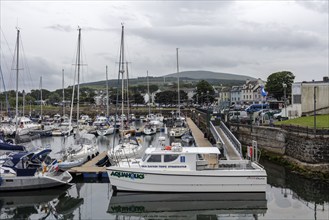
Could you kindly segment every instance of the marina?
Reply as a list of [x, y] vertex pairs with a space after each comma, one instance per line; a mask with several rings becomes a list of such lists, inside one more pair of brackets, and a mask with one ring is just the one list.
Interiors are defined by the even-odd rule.
[[[315, 187], [319, 187], [317, 196], [322, 195], [322, 199], [311, 202], [306, 206], [305, 199], [309, 201], [308, 197], [304, 198], [304, 190], [297, 188], [291, 188], [289, 181], [300, 177], [287, 178], [292, 174], [282, 171], [284, 168], [262, 161], [269, 177], [263, 192], [233, 193], [195, 193], [190, 194], [170, 193], [131, 193], [114, 191], [106, 172], [106, 167], [97, 167], [97, 163], [107, 156], [106, 152], [118, 143], [118, 134], [104, 136], [98, 136], [96, 142], [99, 147], [100, 154], [81, 166], [69, 170], [73, 177], [72, 186], [63, 187], [36, 192], [30, 191], [18, 193], [14, 192], [7, 193], [1, 193], [0, 198], [1, 218], [8, 218], [12, 215], [10, 210], [16, 210], [16, 218], [22, 215], [21, 211], [33, 218], [39, 218], [47, 215], [46, 219], [51, 219], [55, 216], [70, 217], [76, 219], [116, 219], [120, 218], [141, 219], [197, 219], [202, 216], [211, 219], [231, 218], [250, 219], [263, 219], [284, 218], [293, 215], [298, 219], [307, 216], [311, 217], [317, 212], [317, 219], [325, 219], [329, 208], [327, 194], [328, 186], [324, 183], [311, 184]], [[74, 135], [66, 137], [62, 136], [46, 137], [39, 138], [25, 144], [27, 148], [33, 148], [37, 146], [48, 146], [52, 148], [51, 156], [57, 158], [63, 144], [69, 145], [74, 142]], [[143, 135], [139, 137], [144, 151], [153, 146], [159, 146], [159, 138], [168, 135], [163, 132], [159, 132], [154, 135]], [[205, 143], [201, 130], [187, 117], [188, 124], [195, 139], [195, 144], [190, 147], [197, 146], [197, 143]], [[276, 212], [283, 209], [280, 204], [289, 202], [290, 206], [285, 205], [284, 209], [291, 207], [288, 212]], [[163, 145], [170, 146], [170, 139], [165, 137]], [[135, 121], [134, 126], [139, 127], [143, 126], [142, 122]], [[315, 207], [305, 212], [307, 206]], [[308, 184], [307, 180], [298, 180], [305, 182], [304, 188]], [[51, 207], [49, 210], [41, 207]], [[302, 209], [304, 214], [300, 215]], [[173, 141], [178, 142], [179, 138]]]

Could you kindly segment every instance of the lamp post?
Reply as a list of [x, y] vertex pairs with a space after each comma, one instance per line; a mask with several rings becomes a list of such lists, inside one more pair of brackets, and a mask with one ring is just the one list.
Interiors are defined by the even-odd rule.
[[287, 118], [287, 114], [286, 101], [286, 92], [287, 84], [286, 83], [282, 83], [282, 84], [284, 91], [284, 100], [285, 114], [286, 119]]

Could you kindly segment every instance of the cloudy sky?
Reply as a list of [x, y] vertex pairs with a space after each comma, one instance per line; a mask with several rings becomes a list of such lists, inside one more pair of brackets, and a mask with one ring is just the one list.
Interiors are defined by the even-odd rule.
[[195, 70], [206, 70], [246, 75], [265, 80], [271, 73], [284, 70], [292, 71], [296, 77], [295, 81], [313, 80], [321, 80], [323, 76], [328, 76], [328, 33], [328, 0], [266, 1], [219, 1], [105, 1], [52, 1], [0, 0], [1, 18], [1, 67], [7, 88], [15, 88], [15, 74], [13, 61], [16, 39], [16, 27], [20, 27], [22, 48], [20, 78], [20, 89], [38, 89], [42, 75], [42, 87], [51, 91], [62, 87], [62, 68], [65, 74], [65, 87], [73, 83], [75, 60], [78, 36], [77, 26], [82, 27], [82, 49], [84, 66], [81, 75], [81, 82], [105, 80], [105, 66], [109, 65], [109, 79], [117, 79], [121, 29], [121, 23], [125, 24], [125, 51], [131, 77], [146, 76], [146, 70], [152, 76], [160, 76], [176, 72], [176, 48], [179, 48], [179, 61], [180, 71]]

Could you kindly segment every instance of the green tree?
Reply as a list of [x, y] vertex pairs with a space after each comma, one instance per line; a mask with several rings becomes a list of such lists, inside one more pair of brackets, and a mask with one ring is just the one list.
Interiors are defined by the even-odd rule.
[[198, 82], [196, 86], [197, 88], [196, 94], [193, 97], [194, 101], [203, 104], [201, 103], [209, 102], [213, 102], [215, 98], [214, 99], [215, 93], [215, 92], [213, 88], [207, 81], [203, 80], [202, 80]]
[[143, 96], [139, 93], [135, 93], [132, 97], [133, 102], [137, 104], [144, 104], [144, 100]]
[[62, 98], [58, 93], [54, 92], [50, 94], [48, 98], [50, 104], [57, 103], [58, 103], [62, 101]]
[[269, 94], [270, 95], [279, 100], [283, 100], [284, 94], [284, 88], [283, 83], [287, 85], [286, 92], [286, 96], [289, 97], [291, 96], [291, 86], [294, 81], [295, 77], [292, 72], [286, 71], [280, 71], [282, 72], [277, 72], [273, 73], [267, 78], [267, 82], [265, 88], [265, 89]]

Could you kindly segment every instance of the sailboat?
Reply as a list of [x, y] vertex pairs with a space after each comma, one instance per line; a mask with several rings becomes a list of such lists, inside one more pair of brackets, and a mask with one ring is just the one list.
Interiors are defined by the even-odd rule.
[[16, 103], [16, 107], [15, 118], [11, 121], [15, 123], [15, 125], [10, 125], [3, 128], [3, 131], [5, 135], [10, 135], [15, 136], [16, 140], [18, 140], [20, 136], [29, 134], [31, 130], [36, 130], [41, 128], [41, 126], [32, 122], [33, 121], [29, 118], [24, 116], [19, 116], [18, 107], [18, 85], [19, 69], [20, 71], [19, 64], [19, 52], [20, 44], [19, 46], [20, 38], [20, 31], [18, 28], [17, 31], [16, 52]]
[[[79, 166], [97, 155], [98, 155], [98, 146], [96, 142], [96, 138], [94, 134], [89, 134], [84, 131], [79, 131], [79, 85], [80, 72], [81, 60], [81, 27], [78, 28], [79, 33], [78, 38], [78, 49], [77, 51], [76, 72], [78, 80], [77, 81], [77, 131], [74, 143], [69, 147], [65, 147], [65, 152], [62, 160], [59, 164], [59, 169], [66, 170], [75, 166]], [[73, 86], [73, 90], [71, 106], [69, 127], [71, 125], [72, 120], [73, 106], [74, 94], [75, 86]]]
[[179, 138], [183, 136], [185, 133], [189, 131], [189, 130], [186, 126], [185, 118], [181, 116], [180, 107], [180, 96], [179, 77], [179, 72], [178, 53], [178, 48], [176, 48], [177, 64], [177, 78], [178, 94], [178, 105], [177, 116], [178, 117], [174, 116], [174, 125], [171, 129], [169, 133], [169, 135], [175, 137], [175, 138]]
[[150, 135], [155, 134], [157, 130], [155, 126], [156, 125], [150, 124], [155, 120], [155, 116], [153, 113], [152, 115], [150, 109], [151, 105], [151, 101], [150, 103], [151, 98], [149, 88], [149, 83], [148, 70], [147, 72], [147, 82], [148, 98], [148, 108], [147, 123], [144, 127], [143, 132], [145, 135]]
[[[112, 148], [113, 149], [108, 150], [108, 156], [111, 158], [116, 157], [114, 158], [120, 159], [128, 157], [138, 156], [141, 152], [142, 146], [139, 140], [134, 137], [133, 136], [134, 133], [128, 133], [129, 130], [125, 129], [124, 124], [124, 86], [125, 72], [125, 68], [124, 45], [124, 27], [122, 24], [121, 41], [120, 54], [119, 69], [119, 73], [118, 80], [120, 77], [120, 73], [121, 75], [121, 83], [122, 95], [121, 116], [121, 125], [120, 132], [121, 138], [120, 143]], [[117, 93], [117, 105], [118, 103], [118, 91]], [[116, 120], [115, 118], [115, 122], [116, 124]]]
[[114, 128], [110, 123], [108, 118], [109, 116], [109, 99], [108, 82], [108, 68], [106, 65], [106, 87], [107, 93], [106, 91], [107, 99], [106, 97], [107, 102], [106, 104], [107, 108], [106, 117], [102, 116], [98, 116], [93, 124], [97, 126], [97, 127], [96, 131], [99, 136], [104, 136], [109, 135], [114, 133]]
[[[69, 119], [65, 114], [65, 99], [64, 80], [64, 69], [62, 69], [62, 101], [63, 109], [62, 116], [61, 118], [59, 114], [57, 114], [54, 116], [54, 120], [59, 123], [57, 127], [58, 128], [53, 129], [52, 134], [54, 136], [68, 136], [72, 134], [73, 134], [73, 127], [69, 121]], [[56, 115], [56, 119], [55, 117]]]

